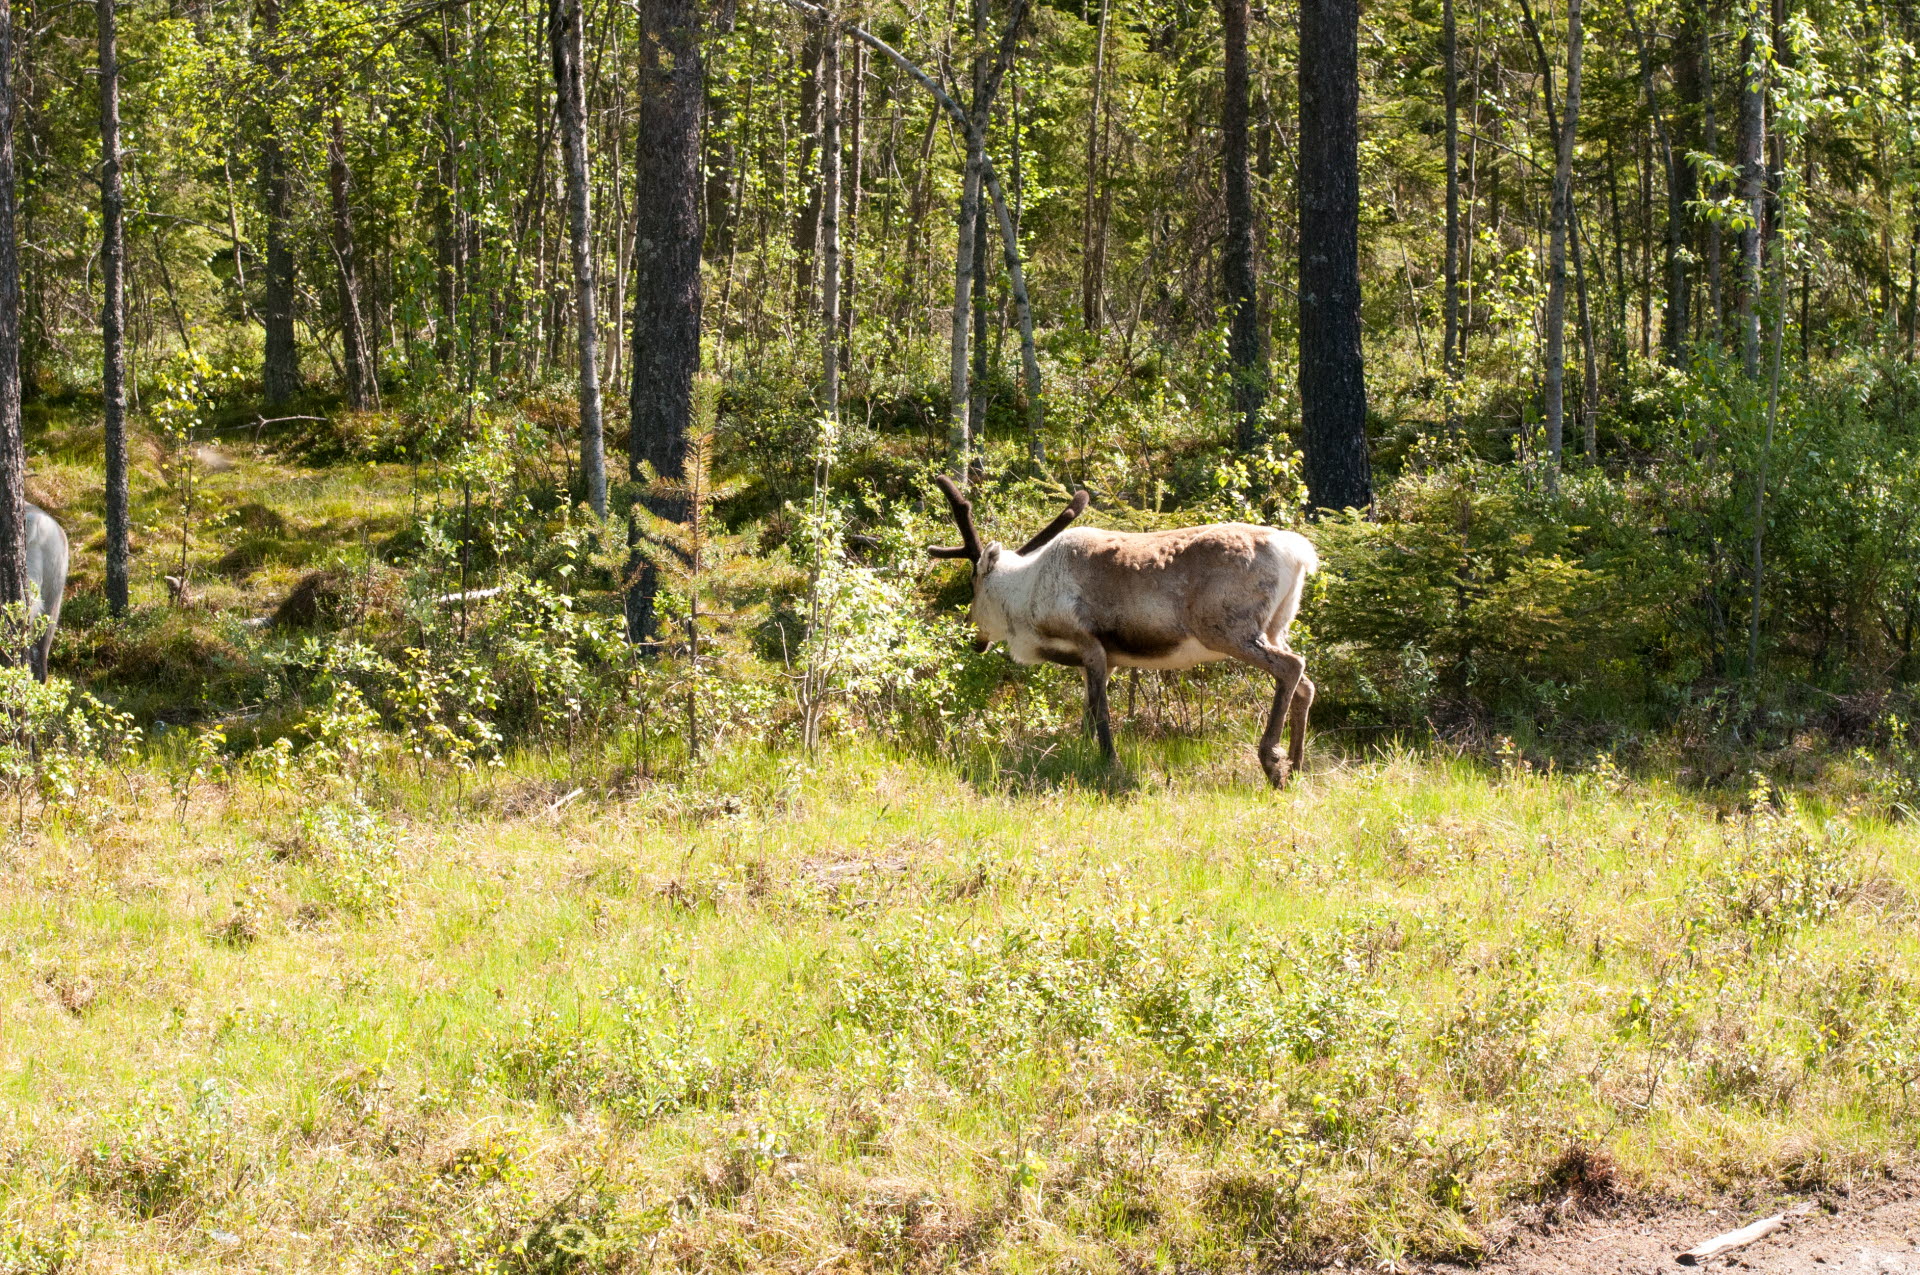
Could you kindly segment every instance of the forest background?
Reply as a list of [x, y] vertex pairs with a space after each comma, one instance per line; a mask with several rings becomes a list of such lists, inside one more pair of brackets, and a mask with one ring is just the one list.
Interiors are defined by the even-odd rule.
[[[626, 588], [628, 636], [658, 637], [651, 599], [665, 573], [678, 649], [696, 670], [702, 604], [778, 691], [848, 587], [953, 598], [961, 583], [922, 564], [898, 532], [924, 530], [928, 471], [973, 467], [992, 517], [1023, 526], [1079, 485], [1114, 526], [1236, 516], [1285, 524], [1310, 507], [1367, 511], [1320, 522], [1325, 572], [1304, 634], [1333, 711], [1364, 727], [1555, 719], [1614, 729], [1697, 718], [1726, 734], [1818, 720], [1860, 732], [1912, 675], [1920, 600], [1911, 404], [1919, 286], [1912, 16], [1897, 6], [1500, 6], [1382, 11], [1106, 4], [839, 13], [794, 6], [340, 6], [19, 9], [10, 27], [21, 375], [35, 495], [80, 534], [62, 658], [98, 688], [167, 685], [184, 719], [242, 709], [288, 681], [227, 612], [262, 612], [319, 566], [366, 629], [368, 591], [397, 569], [391, 633], [449, 632], [398, 603], [521, 579], [591, 614]], [[210, 482], [206, 444], [239, 438], [297, 464], [368, 463], [405, 476], [358, 519], [301, 528], [242, 481]], [[643, 504], [630, 560], [578, 508], [607, 509], [603, 435], [615, 452], [614, 511]], [[949, 659], [912, 663], [893, 634], [894, 690]], [[704, 605], [688, 572], [729, 596]]]

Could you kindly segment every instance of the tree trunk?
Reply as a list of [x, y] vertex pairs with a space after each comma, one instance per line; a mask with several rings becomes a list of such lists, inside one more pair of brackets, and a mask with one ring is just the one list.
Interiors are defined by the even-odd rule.
[[987, 201], [983, 197], [975, 213], [973, 236], [972, 322], [971, 349], [972, 370], [970, 376], [968, 409], [970, 435], [978, 445], [985, 433], [990, 352], [988, 342], [989, 276], [988, 263], [989, 234]]
[[1749, 378], [1758, 378], [1760, 371], [1760, 342], [1758, 301], [1762, 286], [1762, 255], [1765, 209], [1765, 159], [1764, 72], [1757, 60], [1757, 45], [1750, 18], [1741, 43], [1739, 110], [1739, 197], [1750, 222], [1740, 233], [1741, 289], [1739, 308], [1743, 364]]
[[596, 267], [591, 236], [591, 194], [586, 131], [586, 99], [583, 59], [583, 24], [580, 0], [549, 0], [549, 32], [567, 189], [578, 357], [578, 405], [580, 421], [581, 470], [587, 501], [596, 517], [607, 517], [607, 498], [599, 360], [599, 330]]
[[1299, 152], [1300, 241], [1299, 300], [1300, 386], [1306, 480], [1312, 505], [1320, 509], [1368, 508], [1373, 501], [1366, 433], [1366, 390], [1362, 349], [1358, 249], [1359, 197], [1358, 162], [1358, 0], [1302, 0], [1299, 21], [1300, 113]]
[[1599, 397], [1597, 347], [1589, 300], [1589, 291], [1583, 257], [1581, 223], [1576, 211], [1570, 207], [1570, 222], [1569, 229], [1577, 304], [1577, 322], [1582, 342], [1583, 378], [1579, 417], [1582, 430], [1583, 454], [1590, 463], [1597, 459], [1597, 409]]
[[820, 282], [822, 407], [828, 418], [837, 422], [839, 414], [840, 269], [841, 125], [840, 35], [836, 24], [825, 23], [822, 30], [820, 155], [821, 161], [820, 232]]
[[972, 72], [973, 95], [966, 138], [966, 162], [956, 235], [956, 261], [950, 356], [950, 405], [949, 442], [950, 462], [959, 481], [967, 483], [977, 447], [976, 406], [970, 396], [969, 345], [975, 273], [983, 264], [977, 261], [981, 242], [980, 216], [984, 161], [984, 137], [989, 115], [986, 53], [987, 0], [972, 0], [973, 35], [976, 49]]
[[[630, 475], [641, 481], [648, 466], [661, 477], [683, 477], [695, 378], [700, 367], [701, 231], [700, 119], [703, 85], [696, 0], [653, 0], [640, 6], [641, 26], [638, 117], [635, 138], [635, 224], [630, 449]], [[625, 601], [629, 637], [636, 642], [654, 638], [656, 574], [640, 559]], [[671, 520], [685, 517], [677, 502], [658, 502], [653, 512]]]
[[[269, 405], [282, 404], [299, 392], [300, 380], [294, 323], [295, 305], [295, 264], [289, 241], [293, 193], [270, 100], [262, 144], [262, 174], [266, 220], [266, 259], [262, 319], [264, 332], [263, 391]], [[270, 74], [277, 77], [282, 60], [276, 47], [279, 34], [279, 0], [261, 0], [260, 12]]]
[[804, 314], [812, 308], [821, 206], [820, 186], [815, 176], [819, 147], [822, 42], [824, 38], [822, 27], [810, 26], [803, 44], [799, 103], [801, 142], [798, 163], [798, 176], [803, 188], [800, 206], [795, 216], [792, 240], [795, 265], [794, 286], [797, 312]]
[[1112, 0], [1100, 0], [1100, 12], [1097, 29], [1092, 98], [1086, 145], [1085, 198], [1083, 207], [1082, 272], [1082, 322], [1089, 332], [1099, 332], [1104, 320], [1104, 235], [1101, 231], [1099, 177], [1101, 154], [1101, 133], [1105, 96], [1107, 33]]
[[102, 310], [106, 549], [105, 588], [110, 613], [123, 616], [129, 605], [130, 561], [130, 492], [126, 422], [125, 354], [123, 325], [125, 313], [124, 210], [121, 164], [116, 17], [113, 0], [97, 0], [102, 157], [101, 176], [103, 306]]
[[968, 363], [973, 262], [982, 178], [978, 150], [969, 142], [957, 225], [955, 279], [950, 338], [950, 410], [948, 440], [949, 464], [957, 479], [964, 481], [970, 471], [974, 444], [970, 431], [969, 374]]
[[[21, 398], [21, 296], [15, 218], [13, 35], [11, 0], [0, 0], [0, 605], [28, 602], [28, 583], [25, 559], [25, 466]], [[8, 662], [19, 662], [25, 653], [16, 649], [3, 653]]]
[[1453, 384], [1458, 375], [1460, 260], [1460, 188], [1458, 154], [1458, 101], [1457, 32], [1454, 0], [1443, 0], [1442, 25], [1445, 125], [1445, 173], [1444, 322], [1442, 362], [1447, 381], [1445, 411], [1448, 426], [1451, 430], [1456, 416]]
[[1550, 485], [1562, 466], [1564, 433], [1565, 322], [1566, 307], [1568, 238], [1572, 219], [1572, 167], [1578, 121], [1583, 40], [1580, 0], [1568, 0], [1568, 74], [1564, 117], [1556, 119], [1552, 68], [1540, 30], [1527, 0], [1522, 0], [1523, 14], [1539, 60], [1548, 126], [1556, 135], [1556, 162], [1550, 209], [1544, 372], [1544, 400]]
[[856, 42], [852, 50], [850, 118], [851, 128], [847, 153], [841, 252], [842, 294], [840, 305], [841, 344], [839, 358], [842, 372], [849, 370], [851, 365], [856, 292], [856, 263], [863, 195], [865, 90], [867, 51], [864, 45]]
[[[1693, 243], [1693, 200], [1699, 197], [1699, 184], [1686, 157], [1699, 143], [1698, 115], [1701, 110], [1701, 21], [1694, 9], [1683, 5], [1679, 32], [1674, 38], [1674, 109], [1671, 122], [1662, 131], [1663, 157], [1667, 163], [1667, 328], [1664, 332], [1668, 363], [1674, 367], [1686, 366], [1686, 345], [1693, 326], [1693, 281], [1688, 270], [1688, 253]], [[1648, 109], [1659, 119], [1653, 96], [1653, 66], [1642, 41], [1642, 73]]]
[[[1723, 242], [1719, 219], [1708, 217], [1706, 229], [1706, 251], [1708, 275], [1708, 309], [1704, 322], [1709, 340], [1718, 345], [1724, 338]], [[1712, 8], [1708, 6], [1700, 34], [1700, 62], [1703, 150], [1710, 155], [1718, 157], [1717, 118], [1714, 81]], [[1717, 182], [1706, 193], [1711, 197], [1718, 199], [1723, 192]]]
[[337, 271], [346, 399], [351, 408], [364, 411], [378, 400], [365, 334], [348, 191], [349, 175], [344, 146], [344, 125], [338, 105], [333, 109], [327, 150], [332, 246]]
[[1252, 451], [1262, 440], [1268, 374], [1265, 336], [1259, 310], [1255, 207], [1249, 148], [1251, 81], [1248, 56], [1249, 0], [1222, 0], [1224, 43], [1224, 98], [1222, 114], [1226, 231], [1222, 267], [1230, 325], [1229, 345], [1236, 447], [1243, 453]]

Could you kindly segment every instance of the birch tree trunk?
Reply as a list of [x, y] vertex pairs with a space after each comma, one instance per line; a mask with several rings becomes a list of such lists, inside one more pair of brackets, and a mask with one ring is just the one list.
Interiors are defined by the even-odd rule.
[[583, 24], [580, 0], [550, 0], [548, 25], [566, 179], [578, 363], [578, 401], [582, 475], [587, 501], [596, 517], [607, 517], [607, 485], [604, 454], [602, 402], [599, 369], [599, 328], [596, 272], [591, 233], [591, 194], [586, 125], [586, 99], [583, 63]]
[[102, 158], [101, 177], [103, 307], [102, 314], [105, 475], [105, 590], [110, 613], [123, 616], [129, 605], [130, 567], [130, 494], [127, 447], [124, 324], [125, 307], [124, 206], [121, 165], [116, 17], [113, 0], [97, 0]]

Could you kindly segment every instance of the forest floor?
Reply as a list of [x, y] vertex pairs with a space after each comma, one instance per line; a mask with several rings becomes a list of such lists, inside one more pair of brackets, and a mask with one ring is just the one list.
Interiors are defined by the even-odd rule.
[[810, 759], [742, 746], [698, 772], [652, 781], [609, 759], [538, 753], [458, 783], [395, 758], [359, 789], [313, 778], [170, 780], [164, 757], [110, 774], [52, 815], [18, 822], [0, 866], [0, 1271], [239, 1270], [1394, 1270], [1439, 1261], [1518, 1271], [1671, 1269], [1674, 1248], [1764, 1214], [1783, 1198], [1841, 1201], [1850, 1233], [1819, 1216], [1743, 1255], [1759, 1269], [1798, 1253], [1828, 1271], [1869, 1247], [1911, 1263], [1911, 1206], [1893, 1204], [1920, 1162], [1920, 832], [1809, 797], [1716, 805], [1653, 777], [1531, 772], [1396, 750], [1343, 757], [1324, 741], [1296, 786], [1277, 796], [1258, 781], [1251, 705], [1230, 737], [1129, 742], [1125, 775], [1101, 781], [1081, 744], [1061, 741], [992, 773], [852, 744]]

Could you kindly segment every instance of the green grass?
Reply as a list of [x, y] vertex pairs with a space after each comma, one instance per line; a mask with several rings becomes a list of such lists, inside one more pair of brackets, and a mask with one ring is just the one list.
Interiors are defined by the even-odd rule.
[[1600, 773], [1547, 776], [1395, 751], [1345, 761], [1324, 748], [1294, 790], [1270, 794], [1238, 739], [1135, 744], [1117, 782], [1074, 745], [1027, 765], [954, 767], [854, 746], [813, 758], [734, 754], [691, 783], [593, 793], [548, 812], [575, 784], [561, 760], [534, 758], [463, 792], [390, 774], [363, 810], [337, 789], [202, 784], [179, 822], [163, 777], [137, 770], [23, 837], [1, 860], [0, 1269], [594, 1270], [599, 1269], [1254, 1269], [1479, 1253], [1544, 1210], [1629, 1194], [1683, 1196], [1821, 1189], [1910, 1161], [1920, 1067], [1920, 839], [1860, 814], [1715, 810], [1665, 785]]

